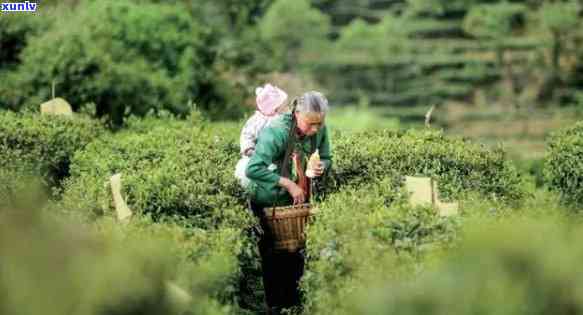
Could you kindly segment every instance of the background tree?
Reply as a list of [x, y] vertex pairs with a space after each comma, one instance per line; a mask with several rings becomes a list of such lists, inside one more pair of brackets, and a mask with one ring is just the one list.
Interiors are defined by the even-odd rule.
[[278, 59], [282, 61], [284, 70], [290, 69], [300, 61], [301, 52], [318, 51], [326, 46], [326, 37], [330, 29], [329, 17], [325, 15], [317, 9], [312, 7], [308, 0], [289, 1], [283, 0], [276, 0], [269, 8], [259, 25], [259, 29], [263, 39], [271, 44]]
[[545, 42], [549, 42], [550, 68], [545, 77], [543, 86], [539, 94], [539, 99], [548, 99], [553, 96], [555, 89], [564, 82], [560, 62], [561, 56], [567, 54], [569, 50], [575, 50], [569, 44], [574, 42], [575, 37], [580, 31], [581, 23], [579, 15], [581, 10], [580, 4], [576, 1], [546, 1], [539, 8], [537, 12], [539, 24], [538, 30], [542, 29], [541, 33]]
[[492, 43], [496, 52], [496, 58], [499, 69], [504, 73], [505, 81], [508, 87], [508, 93], [514, 106], [518, 107], [516, 99], [517, 90], [512, 67], [512, 62], [506, 60], [509, 44], [518, 33], [524, 30], [526, 20], [525, 13], [526, 9], [523, 5], [504, 2], [503, 3], [482, 5], [473, 7], [464, 18], [463, 27], [466, 32], [483, 41]]

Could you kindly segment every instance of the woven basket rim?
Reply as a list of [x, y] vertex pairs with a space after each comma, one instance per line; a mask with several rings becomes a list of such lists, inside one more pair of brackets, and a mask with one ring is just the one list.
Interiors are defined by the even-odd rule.
[[287, 210], [301, 208], [311, 208], [313, 205], [310, 203], [303, 203], [303, 204], [284, 206], [280, 206], [266, 207], [263, 209], [268, 210], [274, 210], [272, 209], [279, 210]]
[[278, 207], [264, 208], [264, 213], [268, 219], [272, 220], [273, 219], [281, 219], [298, 217], [309, 216], [312, 208], [310, 204], [301, 204], [303, 205], [290, 206]]

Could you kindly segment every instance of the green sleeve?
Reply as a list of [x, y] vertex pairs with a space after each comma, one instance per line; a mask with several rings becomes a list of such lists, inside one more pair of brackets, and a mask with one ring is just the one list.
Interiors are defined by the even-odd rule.
[[320, 141], [319, 148], [318, 147], [319, 151], [320, 158], [324, 165], [326, 171], [329, 170], [332, 165], [332, 156], [330, 143], [329, 138], [329, 134], [326, 125], [324, 125], [322, 132], [322, 140]]
[[280, 157], [283, 153], [285, 141], [283, 135], [276, 131], [277, 129], [268, 127], [261, 132], [257, 142], [255, 152], [251, 157], [246, 169], [246, 176], [251, 180], [277, 185], [280, 177], [278, 173], [269, 170], [268, 166], [276, 162], [278, 157]]

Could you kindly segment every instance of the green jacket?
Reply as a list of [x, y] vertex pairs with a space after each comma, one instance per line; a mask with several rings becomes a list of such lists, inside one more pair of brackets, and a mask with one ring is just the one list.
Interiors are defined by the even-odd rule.
[[[290, 112], [272, 122], [260, 132], [256, 145], [255, 152], [251, 157], [246, 169], [246, 175], [250, 180], [250, 184], [248, 188], [251, 198], [254, 202], [265, 207], [274, 205], [281, 206], [292, 204], [292, 199], [286, 189], [278, 185], [280, 177], [280, 172], [288, 142], [289, 132], [292, 121]], [[328, 133], [326, 125], [324, 125], [315, 135], [296, 140], [295, 148], [302, 150], [304, 158], [302, 162], [302, 167], [305, 171], [309, 156], [317, 149], [319, 149], [320, 160], [324, 163], [325, 171], [330, 169], [332, 162], [332, 158]], [[289, 169], [292, 174], [290, 179], [295, 181], [295, 170], [292, 169], [291, 158]], [[277, 169], [271, 171], [268, 167], [272, 164], [276, 164]], [[312, 138], [315, 138], [315, 147], [312, 151]]]

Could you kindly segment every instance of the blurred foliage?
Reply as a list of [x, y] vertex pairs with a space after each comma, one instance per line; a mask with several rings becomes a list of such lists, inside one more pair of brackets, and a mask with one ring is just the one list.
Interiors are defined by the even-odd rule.
[[469, 7], [484, 1], [474, 0], [415, 0], [406, 0], [407, 5], [409, 6], [408, 10], [408, 14], [418, 15], [423, 14], [439, 17], [457, 11], [462, 11]]
[[[241, 230], [225, 227], [214, 230], [206, 230], [194, 228], [190, 222], [186, 220], [167, 219], [160, 222], [155, 222], [148, 216], [138, 216], [133, 218], [129, 224], [122, 226], [111, 218], [103, 218], [95, 222], [94, 228], [101, 237], [112, 240], [121, 247], [123, 243], [136, 244], [159, 244], [160, 248], [164, 248], [164, 256], [173, 262], [167, 279], [176, 286], [182, 289], [192, 297], [190, 304], [181, 305], [186, 314], [228, 314], [237, 310], [238, 296], [238, 282], [241, 276], [241, 271], [239, 265], [239, 256], [245, 255], [244, 251], [249, 241], [241, 234]], [[168, 293], [169, 298], [177, 298]]]
[[546, 182], [551, 189], [559, 193], [563, 201], [572, 205], [575, 209], [583, 204], [583, 162], [580, 157], [583, 152], [583, 123], [579, 122], [573, 126], [564, 129], [558, 132], [554, 133], [548, 142], [547, 151], [545, 155], [544, 173]]
[[[21, 62], [15, 70], [5, 74], [7, 84], [0, 87], [3, 96], [2, 106], [16, 109], [25, 107], [34, 108], [51, 96], [51, 84], [55, 81], [57, 94], [69, 100], [76, 111], [88, 103], [96, 104], [96, 117], [107, 116], [113, 125], [119, 127], [127, 114], [143, 115], [151, 109], [166, 109], [176, 114], [183, 115], [189, 111], [188, 102], [194, 101], [214, 118], [230, 118], [239, 116], [243, 109], [240, 105], [247, 91], [241, 89], [241, 84], [249, 84], [238, 77], [251, 76], [258, 71], [270, 69], [269, 55], [264, 55], [264, 61], [248, 64], [251, 59], [261, 56], [263, 46], [257, 33], [240, 26], [244, 23], [254, 23], [253, 10], [266, 5], [259, 1], [254, 5], [226, 4], [214, 5], [200, 13], [198, 9], [206, 6], [197, 2], [189, 3], [177, 2], [173, 4], [129, 1], [87, 1], [81, 2], [70, 11], [65, 11], [54, 21], [47, 17], [38, 20], [54, 24], [36, 36], [30, 38], [26, 47], [13, 47], [22, 49]], [[13, 37], [24, 37], [12, 29], [20, 27], [21, 19], [6, 20], [8, 30]], [[222, 5], [231, 8], [225, 20], [217, 19], [213, 12], [223, 10]], [[233, 29], [245, 30], [231, 34]]]
[[326, 36], [329, 31], [329, 18], [317, 9], [312, 8], [309, 0], [288, 1], [282, 0], [276, 0], [269, 8], [259, 25], [259, 30], [263, 38], [274, 48], [274, 52], [279, 60], [284, 61], [284, 70], [293, 70], [298, 62], [300, 52], [308, 53], [315, 52], [321, 54], [326, 47]]
[[39, 176], [31, 162], [22, 161], [16, 164], [0, 168], [0, 210], [5, 209], [30, 209], [30, 208], [44, 205], [50, 199], [50, 186], [45, 179]]
[[49, 27], [50, 21], [49, 19], [39, 18], [32, 19], [26, 14], [3, 14], [2, 19], [0, 19], [0, 76], [3, 71], [13, 68], [21, 62], [19, 55], [28, 43], [30, 37], [38, 34]]
[[187, 101], [195, 97], [203, 99], [212, 95], [217, 90], [212, 83], [215, 77], [207, 65], [212, 64], [214, 57], [207, 44], [211, 32], [204, 26], [194, 22], [184, 7], [177, 5], [137, 5], [127, 1], [90, 1], [53, 28], [32, 40], [23, 51], [21, 65], [13, 74], [8, 82], [16, 85], [4, 87], [10, 95], [5, 101], [13, 107], [24, 104], [34, 106], [50, 97], [50, 89], [53, 79], [57, 85], [57, 93], [68, 99], [76, 111], [85, 103], [95, 102], [97, 117], [109, 116], [110, 121], [117, 126], [121, 125], [125, 113], [145, 114], [150, 108], [166, 108], [177, 114], [187, 112]]
[[583, 36], [579, 26], [580, 3], [574, 0], [565, 1], [419, 0], [311, 0], [293, 1], [257, 0], [250, 1], [138, 0], [111, 1], [73, 0], [65, 2], [45, 1], [40, 16], [7, 15], [2, 21], [2, 48], [0, 76], [6, 84], [0, 87], [0, 106], [13, 109], [35, 108], [50, 96], [51, 84], [55, 81], [57, 94], [70, 100], [76, 111], [94, 102], [97, 116], [107, 116], [115, 127], [131, 114], [143, 115], [150, 110], [166, 109], [178, 115], [186, 115], [194, 102], [214, 120], [240, 118], [252, 100], [253, 89], [266, 74], [281, 70], [310, 75], [329, 94], [331, 103], [358, 103], [361, 94], [366, 94], [372, 106], [410, 106], [443, 103], [453, 100], [470, 102], [475, 90], [488, 91], [487, 96], [491, 101], [531, 107], [535, 104], [574, 103], [574, 93], [581, 81], [580, 58]]
[[341, 29], [338, 39], [334, 43], [337, 53], [340, 54], [345, 51], [362, 51], [367, 53], [369, 58], [384, 60], [387, 53], [398, 53], [404, 51], [407, 47], [408, 42], [406, 32], [403, 28], [404, 19], [390, 14], [384, 17], [378, 24], [370, 24], [360, 19], [355, 19], [348, 25]]
[[[474, 91], [480, 89], [488, 91], [488, 98], [495, 102], [510, 103], [516, 106], [530, 106], [572, 102], [573, 82], [581, 75], [572, 73], [579, 63], [575, 57], [580, 50], [580, 27], [572, 23], [580, 13], [576, 1], [511, 1], [507, 2], [480, 0], [456, 1], [363, 1], [351, 3], [340, 1], [313, 1], [317, 6], [333, 17], [335, 42], [339, 46], [330, 57], [310, 59], [312, 72], [324, 86], [331, 90], [330, 99], [338, 103], [356, 103], [358, 96], [355, 90], [366, 93], [374, 106], [409, 106], [460, 101], [471, 103]], [[561, 21], [568, 31], [554, 37], [545, 20]], [[396, 32], [381, 34], [382, 24], [395, 25]]]
[[500, 3], [498, 4], [483, 5], [473, 7], [469, 13], [465, 16], [463, 25], [466, 32], [477, 37], [482, 37], [501, 41], [510, 37], [515, 30], [526, 23], [524, 14], [527, 8], [522, 5], [506, 3]]
[[0, 310], [3, 314], [61, 314], [65, 313], [106, 315], [139, 314], [229, 314], [237, 308], [234, 292], [239, 275], [237, 257], [243, 241], [236, 230], [225, 229], [213, 232], [196, 230], [170, 222], [158, 224], [147, 218], [135, 218], [131, 224], [123, 225], [109, 219], [101, 220], [92, 226], [76, 225], [69, 220], [45, 215], [38, 212], [23, 209], [17, 212], [7, 210], [0, 213], [0, 252], [4, 258], [0, 270], [0, 287], [3, 293]]
[[580, 229], [571, 229], [551, 223], [510, 221], [497, 227], [477, 227], [466, 236], [466, 241], [442, 264], [413, 281], [407, 281], [388, 283], [374, 289], [360, 291], [354, 301], [353, 308], [349, 308], [349, 312], [361, 314], [453, 314], [483, 313], [494, 314], [518, 314], [579, 313], [583, 308], [583, 302], [580, 297], [581, 279], [576, 267], [583, 254], [576, 241], [581, 236]]
[[538, 189], [544, 186], [545, 182], [543, 171], [544, 167], [544, 159], [540, 158], [534, 159], [527, 159], [515, 161], [515, 164], [521, 173], [532, 177], [533, 182]]
[[580, 23], [578, 14], [580, 13], [581, 7], [580, 3], [570, 0], [572, 1], [563, 1], [547, 2], [545, 1], [539, 10], [540, 17], [545, 27], [552, 33], [569, 33], [575, 31]]
[[390, 118], [381, 116], [378, 112], [371, 109], [363, 105], [350, 107], [334, 107], [331, 112], [326, 115], [326, 125], [332, 130], [336, 130], [350, 132], [357, 132], [361, 131], [382, 129], [397, 130], [399, 129], [399, 120], [396, 118]]
[[[543, 91], [547, 95], [541, 95], [548, 97], [553, 95], [555, 89], [562, 86], [569, 85], [569, 81], [576, 81], [570, 84], [575, 84], [579, 81], [576, 69], [576, 65], [571, 79], [567, 79], [569, 72], [562, 71], [561, 66], [561, 57], [573, 55], [573, 50], [576, 55], [582, 53], [578, 47], [582, 40], [583, 33], [579, 31], [581, 27], [580, 15], [581, 13], [581, 3], [572, 0], [564, 2], [545, 2], [538, 10], [538, 17], [544, 36], [543, 38], [549, 47], [550, 57], [550, 62], [548, 62], [548, 68]], [[568, 92], [567, 94], [573, 94]]]

